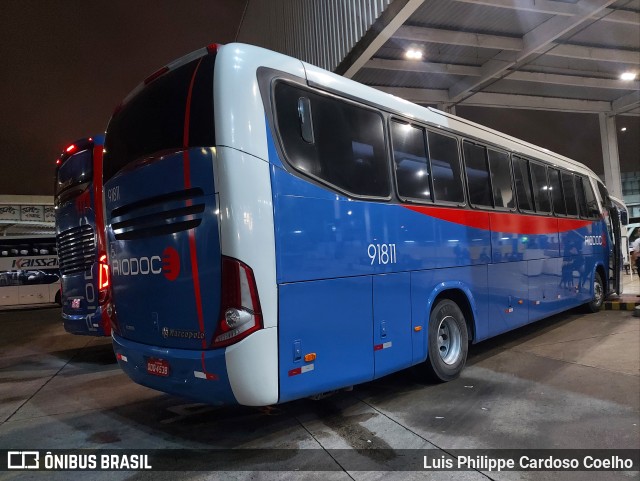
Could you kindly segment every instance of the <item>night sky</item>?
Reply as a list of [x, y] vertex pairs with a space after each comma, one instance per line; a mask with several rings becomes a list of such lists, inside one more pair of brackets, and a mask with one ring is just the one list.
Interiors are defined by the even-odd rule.
[[[213, 42], [228, 43], [235, 39], [245, 6], [246, 0], [185, 1], [75, 0], [1, 0], [0, 13], [0, 149], [0, 194], [52, 195], [54, 161], [65, 146], [76, 139], [104, 131], [115, 106], [145, 77], [170, 61]], [[457, 110], [460, 115], [584, 162], [599, 174], [603, 171], [597, 115], [552, 113], [533, 111], [486, 109], [464, 107]], [[638, 148], [640, 121], [638, 117], [620, 117], [617, 127], [627, 126], [627, 132], [618, 134], [622, 171], [640, 170]]]
[[127, 94], [147, 76], [170, 61], [211, 43], [229, 43], [235, 39], [245, 5], [247, 0], [156, 0], [152, 1], [122, 0], [0, 0], [0, 194], [52, 195], [55, 159], [66, 145], [79, 138], [103, 132], [114, 109]]

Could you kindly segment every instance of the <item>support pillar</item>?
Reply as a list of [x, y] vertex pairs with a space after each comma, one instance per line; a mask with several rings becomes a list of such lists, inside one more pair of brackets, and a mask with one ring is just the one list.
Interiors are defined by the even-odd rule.
[[618, 146], [615, 116], [609, 116], [604, 113], [599, 113], [600, 132], [603, 157], [603, 163], [605, 179], [605, 183], [611, 195], [622, 199], [622, 190]]

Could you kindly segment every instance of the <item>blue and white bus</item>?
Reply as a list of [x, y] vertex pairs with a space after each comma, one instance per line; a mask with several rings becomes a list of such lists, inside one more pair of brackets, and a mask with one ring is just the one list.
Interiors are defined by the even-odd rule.
[[58, 257], [56, 247], [55, 238], [51, 235], [40, 234], [36, 235], [0, 236], [0, 308], [32, 307], [50, 304], [61, 304], [61, 287]]
[[56, 233], [62, 278], [62, 316], [65, 330], [70, 333], [80, 335], [107, 336], [111, 334], [110, 322], [106, 310], [109, 299], [109, 275], [105, 243], [102, 185], [102, 164], [104, 135], [97, 135], [93, 137], [80, 139], [66, 147], [56, 162], [54, 198]]
[[607, 292], [615, 288], [620, 271], [609, 267], [618, 238], [610, 227], [608, 193], [594, 173], [578, 162], [438, 110], [421, 107], [289, 57], [249, 45], [213, 45], [179, 59], [150, 76], [123, 101], [109, 123], [105, 139], [104, 182], [108, 253], [112, 276], [114, 347], [120, 366], [135, 382], [158, 390], [214, 404], [271, 405], [351, 386], [415, 365], [442, 382], [456, 378], [464, 366], [469, 345], [581, 304], [598, 311]]

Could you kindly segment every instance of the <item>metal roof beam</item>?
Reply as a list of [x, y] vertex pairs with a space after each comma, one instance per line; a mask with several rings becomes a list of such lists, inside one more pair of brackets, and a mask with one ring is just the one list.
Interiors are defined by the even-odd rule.
[[640, 106], [640, 91], [636, 91], [631, 93], [617, 99], [611, 103], [611, 110], [610, 114], [614, 115], [631, 112], [632, 111]]
[[394, 38], [398, 38], [412, 41], [454, 45], [513, 51], [520, 51], [525, 47], [521, 38], [466, 32], [423, 27], [407, 26], [403, 26], [395, 33]]
[[[520, 38], [439, 29], [423, 27], [404, 26], [399, 28], [394, 37], [410, 41], [494, 49], [505, 51], [518, 52], [524, 49], [524, 40]], [[547, 55], [598, 61], [627, 63], [636, 64], [640, 63], [640, 52], [635, 51], [606, 48], [590, 47], [568, 44], [561, 44], [554, 42], [550, 42], [543, 47], [536, 49], [534, 53], [543, 53]]]
[[456, 103], [473, 94], [473, 90], [480, 88], [488, 81], [493, 80], [496, 76], [526, 59], [539, 50], [549, 46], [554, 40], [565, 34], [587, 20], [593, 15], [616, 0], [582, 0], [575, 4], [581, 13], [571, 17], [554, 16], [523, 36], [524, 48], [520, 51], [510, 60], [504, 60], [500, 54], [485, 63], [482, 67], [483, 75], [478, 78], [470, 77], [459, 82], [449, 89], [451, 101]]
[[481, 68], [472, 66], [464, 65], [427, 62], [420, 62], [404, 60], [386, 59], [372, 59], [363, 67], [381, 70], [403, 71], [441, 74], [471, 76], [481, 76]]
[[607, 79], [574, 75], [566, 75], [546, 73], [519, 71], [514, 71], [509, 73], [506, 79], [511, 80], [570, 86], [622, 90], [630, 90], [640, 88], [640, 82], [630, 82], [617, 79]]
[[[640, 89], [640, 82], [630, 82], [617, 79], [608, 79], [596, 77], [589, 75], [580, 75], [580, 71], [576, 71], [576, 75], [570, 75], [540, 72], [510, 71], [508, 80], [522, 81], [549, 84], [621, 90]], [[414, 72], [451, 75], [461, 75], [479, 78], [482, 74], [482, 68], [464, 65], [386, 59], [372, 59], [364, 66], [367, 68], [406, 72]]]
[[537, 52], [552, 56], [591, 60], [603, 62], [611, 62], [636, 64], [640, 63], [640, 52], [636, 51], [605, 48], [590, 47], [568, 44], [552, 44], [555, 46], [551, 50]]
[[[459, 103], [460, 105], [502, 108], [512, 108], [536, 110], [547, 110], [571, 112], [596, 113], [611, 113], [611, 102], [549, 97], [480, 92]], [[447, 90], [390, 87], [382, 86], [372, 86], [385, 92], [405, 99], [414, 103], [429, 104], [449, 104]]]
[[[522, 11], [552, 15], [573, 16], [580, 13], [574, 4], [547, 0], [453, 0], [460, 3], [470, 3], [476, 5], [480, 5]], [[592, 18], [610, 22], [627, 24], [640, 26], [640, 13], [626, 10], [621, 10], [606, 8], [592, 16]]]
[[378, 19], [369, 30], [335, 70], [335, 72], [347, 78], [352, 78], [375, 54], [394, 34], [411, 15], [423, 4], [424, 0], [396, 0], [382, 13]]

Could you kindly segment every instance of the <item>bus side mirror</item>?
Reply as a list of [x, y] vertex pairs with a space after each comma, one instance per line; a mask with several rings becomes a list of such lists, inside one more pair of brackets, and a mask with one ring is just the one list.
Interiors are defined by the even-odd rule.
[[620, 221], [622, 225], [628, 225], [629, 221], [628, 216], [628, 212], [623, 210], [620, 214]]

